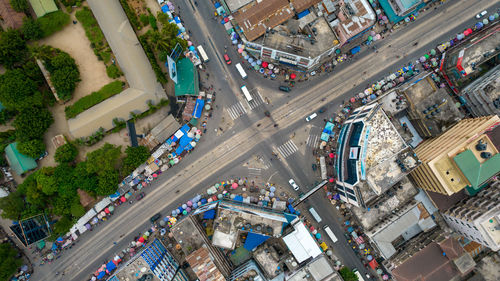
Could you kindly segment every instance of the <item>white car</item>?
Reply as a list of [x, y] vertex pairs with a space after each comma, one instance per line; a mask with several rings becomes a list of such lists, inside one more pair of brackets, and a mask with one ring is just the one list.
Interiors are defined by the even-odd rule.
[[291, 179], [290, 178], [289, 183], [293, 188], [296, 192], [297, 191], [299, 190], [299, 187], [293, 179]]
[[317, 113], [314, 113], [310, 115], [311, 116], [306, 117], [306, 121], [308, 122], [317, 117]]
[[487, 11], [485, 10], [480, 13], [476, 15], [476, 18], [479, 19], [487, 14]]

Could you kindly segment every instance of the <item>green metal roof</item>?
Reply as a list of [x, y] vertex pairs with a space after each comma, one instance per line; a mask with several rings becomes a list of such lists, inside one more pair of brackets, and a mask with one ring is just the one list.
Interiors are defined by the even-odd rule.
[[178, 82], [175, 86], [175, 96], [198, 96], [199, 92], [199, 81], [198, 74], [193, 63], [187, 58], [183, 58], [176, 63], [177, 70], [178, 76]]
[[58, 10], [58, 9], [54, 1], [55, 0], [29, 0], [30, 3], [37, 17], [38, 18], [39, 18], [47, 14]]
[[500, 171], [500, 153], [496, 154], [481, 164], [471, 150], [468, 149], [454, 157], [454, 161], [465, 176], [471, 184], [472, 188], [476, 189], [480, 188], [483, 183], [496, 174]]
[[8, 145], [5, 149], [5, 154], [8, 162], [12, 170], [13, 170], [19, 175], [20, 175], [28, 171], [36, 168], [37, 166], [35, 159], [22, 154], [17, 150], [17, 141]]

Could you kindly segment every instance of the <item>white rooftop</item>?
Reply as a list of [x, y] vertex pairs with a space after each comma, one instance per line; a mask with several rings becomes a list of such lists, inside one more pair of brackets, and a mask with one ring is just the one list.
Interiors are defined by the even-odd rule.
[[291, 233], [283, 237], [283, 240], [297, 261], [299, 263], [300, 263], [310, 258], [314, 258], [318, 256], [322, 253], [319, 247], [307, 229], [303, 222], [297, 219], [293, 225], [295, 230]]

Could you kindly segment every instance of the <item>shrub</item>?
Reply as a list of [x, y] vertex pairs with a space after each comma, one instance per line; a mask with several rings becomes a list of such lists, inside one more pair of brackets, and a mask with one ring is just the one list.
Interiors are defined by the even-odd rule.
[[100, 52], [99, 55], [104, 62], [104, 63], [108, 63], [109, 62], [111, 58], [111, 54], [110, 51], [106, 50], [107, 51]]
[[158, 64], [155, 56], [149, 44], [145, 35], [139, 36], [139, 40], [151, 64], [157, 78], [158, 82], [163, 83], [167, 83], [168, 80]]
[[26, 40], [38, 40], [42, 38], [43, 38], [43, 32], [41, 28], [40, 23], [39, 21], [36, 21], [30, 18], [24, 18], [23, 21], [23, 25], [21, 29], [23, 35]]
[[149, 17], [145, 14], [141, 14], [139, 17], [140, 20], [143, 26], [147, 26], [149, 23]]
[[19, 142], [17, 148], [20, 153], [36, 159], [40, 157], [45, 151], [46, 147], [42, 139], [34, 139], [24, 142]]
[[119, 81], [114, 81], [102, 87], [99, 91], [91, 93], [90, 95], [83, 97], [77, 101], [73, 105], [65, 107], [66, 118], [68, 119], [76, 117], [77, 115], [95, 105], [121, 92], [123, 87], [123, 82]]
[[122, 73], [118, 67], [116, 65], [112, 64], [108, 66], [107, 66], [106, 70], [107, 74], [109, 77], [114, 79], [119, 77], [123, 74]]
[[97, 22], [90, 9], [86, 7], [83, 8], [75, 13], [76, 18], [80, 21], [85, 31], [86, 35], [91, 43], [93, 48], [103, 42], [104, 36]]
[[13, 9], [18, 12], [22, 12], [27, 11], [29, 7], [28, 2], [27, 0], [10, 0], [10, 4]]
[[157, 30], [158, 29], [157, 24], [156, 18], [152, 15], [149, 15], [148, 20], [149, 18], [149, 23], [154, 30]]
[[64, 26], [65, 26], [70, 23], [70, 18], [69, 14], [63, 12], [63, 11], [59, 10], [54, 12], [53, 12], [46, 15], [42, 17], [37, 19], [40, 25], [40, 27], [43, 32], [43, 37], [47, 37], [58, 31], [62, 30]]
[[78, 154], [78, 150], [74, 144], [73, 146], [73, 144], [69, 142], [57, 148], [54, 157], [55, 161], [59, 163], [68, 163], [73, 162], [76, 158]]
[[140, 25], [136, 15], [135, 13], [130, 7], [127, 2], [127, 0], [120, 0], [120, 2], [131, 24], [134, 28], [138, 30], [140, 29]]

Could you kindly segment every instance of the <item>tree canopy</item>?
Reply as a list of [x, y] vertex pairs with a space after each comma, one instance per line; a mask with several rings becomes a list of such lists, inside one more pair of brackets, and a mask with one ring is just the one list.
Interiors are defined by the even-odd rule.
[[78, 150], [74, 144], [73, 146], [73, 144], [69, 142], [57, 148], [55, 154], [54, 158], [56, 162], [61, 163], [66, 163], [73, 162], [76, 158], [78, 154]]
[[339, 272], [344, 281], [358, 281], [358, 277], [357, 276], [353, 271], [346, 267], [342, 267]]
[[15, 272], [16, 273], [17, 269], [22, 265], [23, 261], [21, 258], [17, 258], [18, 252], [10, 243], [0, 243], [0, 280], [9, 280]]
[[5, 74], [0, 76], [0, 100], [4, 106], [10, 109], [19, 110], [25, 108], [29, 108], [33, 106], [33, 101], [35, 104], [39, 104], [42, 100], [32, 99], [37, 89], [36, 83], [25, 75], [25, 73], [21, 69], [7, 70]]
[[24, 18], [23, 20], [23, 24], [21, 28], [21, 31], [23, 35], [26, 40], [38, 40], [42, 38], [43, 38], [43, 30], [42, 30], [39, 22], [33, 19], [29, 18]]
[[18, 144], [17, 148], [20, 153], [36, 159], [40, 157], [45, 151], [46, 147], [44, 142], [42, 138], [36, 138], [38, 139], [33, 139], [26, 141], [20, 141]]
[[126, 156], [123, 160], [122, 173], [123, 177], [129, 174], [139, 166], [145, 162], [150, 156], [150, 154], [148, 148], [144, 146], [130, 147], [130, 146], [125, 149]]
[[108, 143], [105, 143], [103, 147], [87, 154], [87, 171], [90, 173], [94, 173], [99, 175], [109, 173], [107, 172], [116, 170], [118, 161], [121, 155], [121, 148]]
[[15, 64], [21, 62], [25, 57], [27, 53], [27, 47], [25, 42], [21, 36], [20, 32], [12, 29], [8, 29], [7, 31], [0, 33], [0, 64], [3, 64], [5, 67], [10, 69], [14, 67]]
[[46, 108], [32, 107], [30, 108], [26, 108], [21, 110], [17, 116], [13, 124], [16, 130], [16, 138], [21, 141], [25, 141], [42, 138], [45, 132], [54, 121], [52, 115]]
[[63, 100], [67, 100], [71, 99], [73, 93], [76, 87], [76, 83], [80, 81], [80, 74], [77, 66], [74, 59], [68, 54], [62, 51], [57, 49], [56, 54], [47, 60], [45, 60], [45, 64], [51, 76], [51, 80], [54, 86], [59, 97]]
[[10, 0], [11, 7], [16, 11], [18, 12], [22, 12], [27, 11], [29, 7], [28, 2], [28, 0]]
[[18, 220], [25, 206], [25, 203], [22, 194], [18, 191], [14, 191], [16, 192], [12, 192], [6, 197], [0, 198], [0, 207], [3, 211], [1, 214], [2, 217], [8, 219], [14, 220]]

